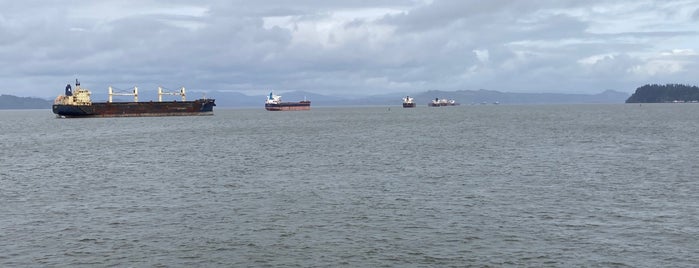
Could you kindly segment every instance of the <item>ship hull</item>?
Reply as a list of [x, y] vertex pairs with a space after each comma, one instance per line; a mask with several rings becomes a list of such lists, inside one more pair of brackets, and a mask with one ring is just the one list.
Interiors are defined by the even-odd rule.
[[455, 106], [459, 106], [458, 102], [457, 104], [444, 104], [440, 103], [440, 104], [429, 103], [428, 106], [431, 107], [440, 107]]
[[269, 111], [299, 111], [310, 110], [310, 101], [302, 101], [300, 102], [284, 102], [276, 104], [265, 104], [265, 109]]
[[143, 102], [116, 102], [106, 103], [108, 102], [93, 103], [90, 105], [72, 105], [54, 104], [52, 108], [54, 114], [60, 117], [71, 118], [94, 117], [144, 117], [167, 116], [186, 116], [213, 115], [213, 108], [215, 105], [215, 100], [211, 99], [201, 99], [192, 101]]
[[416, 106], [416, 104], [414, 103], [403, 103], [403, 108], [415, 108]]

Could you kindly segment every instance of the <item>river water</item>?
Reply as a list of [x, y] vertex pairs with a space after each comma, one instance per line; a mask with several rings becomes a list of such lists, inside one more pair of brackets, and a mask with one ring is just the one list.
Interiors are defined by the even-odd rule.
[[208, 117], [56, 119], [49, 110], [0, 111], [0, 266], [237, 267], [326, 267], [330, 266], [375, 267], [513, 266], [522, 267], [696, 267], [699, 254], [699, 104], [615, 105], [483, 105], [405, 109], [398, 107], [320, 107], [304, 112], [268, 112], [261, 109], [218, 109]]

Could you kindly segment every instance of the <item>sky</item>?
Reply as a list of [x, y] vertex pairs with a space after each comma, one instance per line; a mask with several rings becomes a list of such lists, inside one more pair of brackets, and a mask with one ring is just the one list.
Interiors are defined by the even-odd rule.
[[697, 85], [699, 77], [699, 0], [617, 0], [595, 1], [569, 0], [332, 0], [258, 0], [254, 1], [214, 0], [186, 1], [182, 0], [54, 1], [0, 1], [0, 94], [51, 98], [63, 93], [64, 86], [79, 77], [83, 87], [96, 91], [112, 86], [118, 89], [156, 90], [157, 86], [174, 89], [184, 86], [189, 90], [238, 92], [250, 95], [265, 95], [271, 90], [282, 92], [298, 90], [327, 95], [350, 96], [394, 94], [402, 95], [430, 90], [494, 90], [507, 92], [598, 93], [608, 89], [631, 93], [646, 83], [676, 83]]

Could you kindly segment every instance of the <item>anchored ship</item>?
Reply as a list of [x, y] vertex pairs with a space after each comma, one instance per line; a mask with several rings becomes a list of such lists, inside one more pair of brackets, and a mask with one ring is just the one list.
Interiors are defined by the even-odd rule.
[[293, 111], [306, 110], [310, 110], [311, 101], [306, 100], [295, 102], [283, 102], [280, 95], [276, 95], [271, 91], [265, 102], [265, 109], [269, 111]]
[[450, 106], [454, 106], [461, 105], [452, 99], [447, 99], [441, 98], [443, 99], [436, 98], [429, 103], [428, 104], [429, 107], [435, 107]]
[[[214, 99], [203, 98], [192, 101], [186, 101], [185, 87], [182, 87], [179, 92], [163, 92], [162, 86], [158, 88], [158, 101], [138, 102], [138, 88], [134, 86], [133, 93], [114, 93], [112, 87], [109, 87], [109, 100], [106, 102], [92, 102], [90, 97], [91, 93], [88, 89], [80, 87], [80, 82], [76, 79], [75, 88], [74, 90], [69, 83], [66, 87], [64, 95], [60, 95], [56, 98], [52, 107], [53, 112], [58, 117], [64, 118], [83, 117], [135, 117], [158, 116], [180, 116], [213, 115], [213, 107], [216, 106]], [[134, 102], [112, 102], [112, 96], [130, 96], [134, 96]], [[177, 95], [181, 96], [181, 101], [162, 101], [162, 95]]]
[[405, 96], [407, 97], [403, 98], [403, 108], [412, 108], [416, 107], [416, 105], [413, 98], [409, 96]]

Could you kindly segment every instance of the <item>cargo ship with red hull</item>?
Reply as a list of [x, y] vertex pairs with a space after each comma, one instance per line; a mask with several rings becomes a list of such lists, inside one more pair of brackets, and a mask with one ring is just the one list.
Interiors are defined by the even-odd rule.
[[[133, 93], [113, 93], [112, 88], [109, 88], [109, 101], [105, 102], [92, 102], [90, 97], [92, 93], [87, 89], [80, 87], [80, 83], [76, 80], [74, 91], [69, 83], [66, 87], [65, 95], [61, 95], [56, 98], [52, 107], [53, 112], [57, 117], [64, 118], [103, 117], [142, 117], [165, 116], [186, 116], [213, 115], [213, 107], [216, 106], [214, 99], [205, 98], [192, 101], [186, 101], [185, 96], [185, 89], [181, 88], [179, 92], [167, 93], [169, 92], [163, 92], [162, 88], [158, 88], [159, 101], [138, 102], [138, 88], [134, 87]], [[134, 96], [134, 102], [112, 102], [112, 96], [122, 96], [125, 95], [130, 95]], [[162, 101], [162, 95], [179, 95], [183, 99], [180, 101]]]
[[306, 100], [295, 102], [283, 102], [280, 95], [275, 95], [272, 91], [267, 98], [265, 102], [265, 109], [269, 111], [299, 111], [310, 110], [311, 101]]
[[416, 105], [413, 98], [409, 96], [405, 96], [407, 97], [403, 98], [403, 105], [402, 103], [403, 108], [412, 108], [416, 107]]

